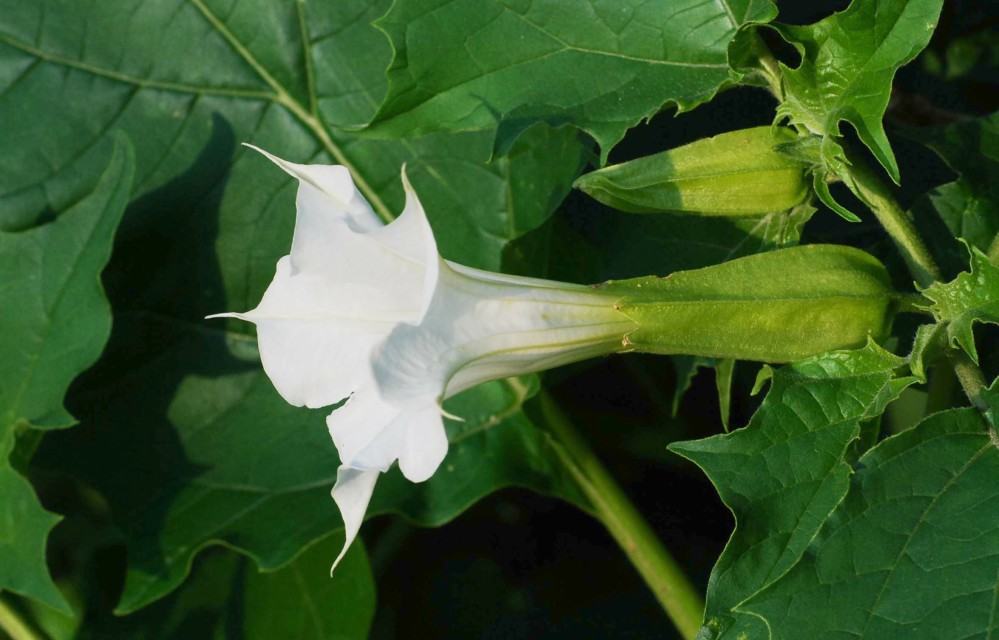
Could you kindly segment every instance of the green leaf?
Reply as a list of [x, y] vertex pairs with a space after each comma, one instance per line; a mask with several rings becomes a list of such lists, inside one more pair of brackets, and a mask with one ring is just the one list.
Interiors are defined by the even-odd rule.
[[672, 398], [672, 416], [676, 417], [683, 397], [690, 387], [694, 377], [701, 368], [710, 368], [714, 370], [715, 376], [715, 385], [718, 399], [720, 420], [725, 431], [729, 431], [729, 425], [731, 397], [734, 369], [736, 361], [731, 359], [722, 359], [688, 356], [673, 356], [672, 360], [676, 377], [676, 382]]
[[935, 283], [924, 290], [922, 294], [933, 302], [930, 310], [939, 323], [945, 323], [948, 342], [953, 345], [960, 346], [977, 364], [978, 356], [974, 338], [973, 324], [977, 322], [999, 324], [999, 270], [978, 248], [971, 248], [970, 272], [963, 272], [949, 283]]
[[[295, 161], [347, 164], [365, 195], [385, 218], [402, 208], [400, 169], [404, 162], [427, 210], [444, 257], [478, 267], [498, 269], [508, 243], [543, 223], [567, 192], [584, 159], [577, 132], [540, 125], [529, 130], [505, 158], [489, 163], [493, 137], [485, 133], [443, 134], [402, 141], [373, 141], [346, 129], [369, 118], [385, 91], [384, 69], [392, 56], [388, 41], [368, 23], [387, 9], [388, 1], [161, 0], [89, 4], [0, 0], [0, 77], [10, 80], [0, 96], [0, 147], [18, 152], [0, 156], [0, 203], [10, 226], [31, 223], [27, 213], [74, 199], [61, 176], [88, 168], [108, 129], [121, 128], [136, 140], [136, 182], [106, 279], [116, 324], [106, 355], [73, 393], [70, 406], [84, 424], [43, 444], [37, 467], [75, 473], [103, 493], [128, 544], [129, 570], [119, 610], [130, 611], [163, 596], [182, 581], [196, 552], [219, 542], [240, 550], [268, 569], [280, 568], [310, 543], [341, 526], [330, 492], [338, 462], [321, 414], [286, 406], [260, 370], [253, 336], [205, 323], [205, 314], [254, 307], [272, 277], [277, 259], [288, 252], [294, 219], [295, 181], [237, 143], [249, 141]], [[500, 382], [464, 399], [481, 418], [463, 426], [474, 430], [452, 448], [452, 471], [416, 488], [385, 482], [374, 503], [429, 522], [444, 522], [483, 494], [515, 481], [574, 500], [579, 497], [560, 470], [547, 461], [544, 439], [519, 411], [524, 394]]]
[[739, 604], [793, 567], [834, 508], [846, 494], [851, 469], [844, 459], [849, 444], [860, 435], [860, 422], [875, 417], [915, 379], [898, 377], [895, 372], [906, 362], [871, 343], [862, 350], [825, 354], [772, 371], [765, 367], [758, 385], [772, 375], [772, 387], [748, 426], [733, 432], [696, 441], [673, 443], [669, 448], [702, 467], [735, 517], [737, 527], [712, 572], [708, 587], [704, 638], [768, 637], [759, 621], [738, 611]]
[[676, 378], [676, 382], [673, 394], [671, 408], [673, 417], [677, 417], [682, 399], [691, 386], [693, 379], [701, 368], [717, 368], [717, 359], [691, 356], [679, 355], [671, 358]]
[[78, 202], [55, 215], [55, 220], [18, 232], [0, 231], [0, 278], [4, 310], [0, 317], [0, 558], [0, 587], [33, 598], [68, 614], [70, 608], [49, 577], [44, 553], [48, 533], [60, 518], [42, 509], [30, 484], [10, 466], [9, 460], [18, 432], [28, 428], [49, 429], [71, 426], [75, 421], [62, 405], [69, 383], [98, 358], [110, 332], [111, 312], [100, 283], [100, 275], [110, 256], [113, 236], [121, 218], [132, 182], [133, 158], [129, 143], [117, 136], [100, 179], [84, 188], [90, 192]]
[[735, 360], [728, 359], [719, 361], [715, 366], [716, 380], [716, 389], [718, 394], [720, 414], [722, 426], [725, 431], [729, 431], [729, 425], [731, 401], [731, 393], [735, 364]]
[[999, 231], [999, 112], [987, 117], [959, 122], [942, 128], [905, 130], [907, 136], [929, 146], [959, 175], [958, 179], [931, 190], [914, 208], [916, 222], [924, 222], [927, 218], [940, 219], [950, 234], [939, 227], [924, 229], [923, 235], [947, 265], [963, 265], [966, 259], [966, 251], [955, 238], [988, 253]]
[[933, 323], [921, 325], [917, 328], [909, 358], [909, 366], [912, 374], [922, 382], [926, 382], [928, 368], [938, 360], [943, 355], [947, 348], [946, 329], [946, 324]]
[[307, 640], [362, 640], [367, 638], [375, 608], [375, 584], [362, 542], [353, 545], [333, 576], [329, 572], [329, 556], [337, 554], [343, 536], [333, 535], [311, 546], [281, 570], [261, 573], [237, 554], [219, 550], [197, 559], [188, 580], [173, 594], [141, 611], [125, 617], [107, 616], [88, 618], [76, 640], [223, 637], [235, 640], [266, 640], [283, 637]]
[[299, 638], [303, 640], [352, 639], [366, 639], [375, 611], [375, 583], [362, 545], [355, 553], [352, 548], [332, 578], [329, 571], [329, 558], [339, 551], [342, 541], [339, 536], [332, 536], [306, 550], [290, 564], [273, 573], [249, 571], [245, 579], [242, 619], [245, 640], [268, 640], [281, 637]]
[[[0, 202], [11, 205], [2, 215], [16, 219], [25, 206], [34, 212], [51, 203], [52, 171], [88, 154], [105, 132], [115, 126], [131, 134], [137, 146], [136, 196], [177, 191], [172, 181], [191, 168], [200, 151], [212, 155], [184, 185], [191, 206], [222, 210], [222, 237], [236, 223], [250, 227], [238, 238], [222, 238], [222, 251], [248, 251], [250, 239], [276, 235], [274, 246], [287, 238], [293, 218], [285, 214], [293, 180], [266, 167], [266, 161], [232, 144], [251, 141], [284, 157], [301, 162], [333, 162], [347, 165], [378, 213], [387, 219], [401, 208], [400, 167], [407, 162], [411, 179], [427, 206], [447, 258], [487, 268], [497, 268], [507, 242], [540, 225], [566, 193], [584, 158], [575, 133], [536, 126], [511, 159], [490, 164], [491, 138], [484, 134], [442, 135], [400, 142], [367, 140], [342, 128], [368, 119], [385, 91], [384, 69], [392, 52], [383, 36], [367, 23], [386, 9], [388, 2], [243, 1], [229, 10], [216, 0], [164, 0], [86, 7], [49, 0], [36, 3], [0, 0], [0, 77], [11, 77], [11, 86], [0, 98], [0, 145], [20, 151], [0, 160]], [[222, 261], [226, 284], [242, 294], [235, 302], [259, 297], [260, 290], [248, 291], [247, 276]], [[252, 257], [258, 268], [272, 256], [258, 248]], [[58, 29], [65, 22], [82, 25], [80, 29]], [[60, 100], [77, 105], [69, 112], [60, 107]], [[217, 201], [208, 203], [195, 200], [199, 194]]]
[[[325, 412], [295, 408], [283, 402], [259, 367], [252, 338], [163, 320], [158, 324], [128, 317], [119, 322], [121, 337], [114, 339], [79, 402], [85, 409], [83, 426], [45, 441], [39, 456], [44, 467], [68, 470], [98, 489], [108, 501], [129, 545], [129, 566], [119, 612], [131, 612], [163, 596], [182, 582], [197, 551], [221, 543], [247, 554], [265, 571], [282, 567], [304, 547], [342, 525], [329, 493], [339, 464], [324, 423]], [[536, 388], [535, 382], [502, 381], [484, 385], [453, 399], [446, 408], [466, 421], [448, 424], [450, 450], [438, 473], [424, 484], [409, 483], [395, 470], [379, 482], [368, 515], [391, 512], [432, 527], [445, 523], [483, 496], [505, 486], [524, 486], [586, 505], [571, 479], [552, 454], [547, 437], [524, 416], [520, 407]], [[144, 366], [125, 366], [133, 359], [157, 358]], [[192, 360], [204, 363], [201, 371], [191, 371]]]
[[33, 598], [65, 613], [70, 613], [70, 608], [50, 577], [46, 562], [46, 541], [51, 530], [59, 521], [59, 517], [45, 510], [40, 504], [30, 483], [6, 462], [7, 448], [0, 448], [0, 453], [4, 458], [0, 463], [0, 555], [5, 559], [0, 569], [0, 588]]
[[861, 458], [846, 496], [798, 564], [782, 578], [741, 605], [740, 609], [764, 618], [774, 640], [800, 638], [803, 628], [816, 640], [850, 637], [860, 639], [909, 638], [913, 640], [943, 638], [986, 638], [995, 632], [996, 589], [999, 578], [999, 516], [995, 478], [999, 472], [999, 452], [979, 413], [973, 409], [960, 409], [934, 414], [915, 427], [885, 440]]
[[897, 69], [912, 60], [927, 44], [935, 28], [942, 6], [942, 0], [854, 0], [847, 9], [808, 26], [780, 25], [780, 33], [797, 47], [802, 56], [801, 64], [794, 70], [781, 64], [785, 96], [777, 115], [823, 138], [822, 151], [823, 159], [832, 173], [839, 173], [839, 165], [845, 161], [838, 143], [841, 137], [840, 123], [845, 120], [855, 128], [859, 136], [897, 184], [900, 179], [898, 166], [881, 122], [890, 96], [892, 80]]
[[63, 406], [63, 397], [72, 380], [97, 359], [110, 334], [111, 312], [100, 283], [100, 274], [110, 257], [113, 238], [131, 187], [133, 164], [132, 150], [126, 141], [117, 137], [106, 169], [83, 200], [56, 215], [54, 221], [20, 232], [0, 232], [0, 277], [3, 281], [4, 311], [0, 320], [0, 442], [13, 438], [15, 428], [31, 427], [44, 429], [66, 427], [76, 422]]
[[600, 144], [603, 159], [629, 128], [658, 112], [667, 102], [675, 104], [684, 112], [711, 98], [721, 87], [738, 77], [729, 67], [727, 47], [743, 26], [770, 21], [777, 13], [770, 0], [723, 0], [717, 3], [694, 0], [600, 3], [589, 0], [548, 0], [507, 2], [500, 0], [403, 0], [396, 3], [378, 23], [393, 43], [394, 57], [388, 71], [389, 93], [371, 124], [379, 134], [404, 136], [416, 132], [498, 129], [499, 147], [505, 148], [510, 140], [535, 121], [573, 125], [587, 132]]

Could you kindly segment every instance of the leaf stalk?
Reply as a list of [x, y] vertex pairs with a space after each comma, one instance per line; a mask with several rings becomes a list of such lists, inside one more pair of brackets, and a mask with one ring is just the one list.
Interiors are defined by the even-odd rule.
[[37, 635], [21, 618], [13, 608], [6, 602], [0, 598], [0, 629], [13, 640], [40, 640], [41, 636]]
[[543, 390], [539, 395], [539, 403], [545, 426], [555, 440], [555, 449], [582, 491], [591, 502], [598, 518], [604, 525], [649, 587], [675, 626], [686, 640], [694, 640], [702, 623], [704, 608], [703, 598], [686, 577], [674, 558], [662, 544], [644, 519], [553, 399]]
[[894, 242], [918, 284], [923, 288], [942, 279], [942, 274], [930, 252], [908, 214], [898, 203], [887, 184], [877, 176], [868, 163], [854, 154], [850, 154], [846, 178], [851, 189], [870, 209]]

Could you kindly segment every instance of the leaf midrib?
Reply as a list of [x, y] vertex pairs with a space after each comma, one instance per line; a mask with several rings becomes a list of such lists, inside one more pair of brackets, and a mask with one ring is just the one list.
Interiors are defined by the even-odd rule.
[[[214, 87], [154, 80], [141, 78], [43, 50], [4, 33], [0, 33], [0, 42], [42, 60], [134, 86], [197, 95], [214, 95], [238, 99], [268, 100], [282, 106], [304, 125], [324, 149], [340, 164], [348, 167], [357, 186], [383, 221], [390, 222], [394, 217], [382, 199], [332, 137], [330, 130], [315, 108], [318, 98], [313, 80], [308, 83], [309, 107], [302, 105], [267, 69], [225, 24], [200, 0], [186, 0], [199, 11], [212, 29], [222, 37], [236, 55], [246, 63], [270, 88], [272, 92], [236, 87]], [[305, 26], [303, 0], [296, 0], [296, 10], [300, 27], [306, 76], [312, 79], [311, 42], [304, 32]]]
[[[567, 52], [572, 52], [616, 58], [644, 64], [686, 68], [725, 69], [729, 68], [727, 63], [680, 62], [635, 56], [614, 52], [584, 48], [571, 44], [517, 13], [504, 6], [502, 11], [511, 13], [519, 20], [531, 28], [536, 30], [562, 47], [561, 49], [546, 52], [531, 58], [517, 61], [511, 64], [489, 70], [474, 77], [456, 82], [437, 91], [433, 95], [423, 98], [401, 110], [392, 112], [386, 117], [381, 116], [385, 105], [375, 114], [372, 124], [389, 120], [410, 113], [444, 93], [512, 68], [535, 62], [542, 59]], [[375, 25], [391, 39], [391, 33], [383, 26], [376, 21]]]
[[880, 589], [875, 600], [867, 610], [867, 616], [860, 637], [866, 637], [868, 629], [873, 619], [877, 608], [888, 589], [889, 584], [910, 544], [926, 521], [928, 515], [936, 506], [939, 501], [979, 459], [993, 448], [992, 442], [988, 439], [949, 480], [944, 484], [926, 507], [921, 513], [917, 521], [909, 532], [894, 561], [886, 573]]

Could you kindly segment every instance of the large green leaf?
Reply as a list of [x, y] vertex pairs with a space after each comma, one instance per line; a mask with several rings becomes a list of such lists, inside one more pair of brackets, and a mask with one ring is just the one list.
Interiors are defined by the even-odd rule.
[[[0, 77], [10, 81], [0, 98], [0, 146], [18, 151], [0, 156], [0, 198], [9, 225], [25, 225], [26, 213], [75, 197], [61, 182], [65, 173], [85, 170], [107, 131], [118, 127], [133, 135], [137, 145], [136, 184], [106, 279], [115, 314], [115, 329], [105, 357], [73, 393], [71, 407], [84, 423], [78, 433], [60, 434], [44, 443], [38, 465], [77, 473], [104, 494], [129, 546], [129, 572], [120, 608], [129, 611], [160, 597], [181, 582], [197, 550], [215, 542], [235, 547], [271, 570], [287, 562], [306, 545], [341, 525], [329, 494], [338, 462], [319, 413], [295, 409], [281, 401], [260, 369], [252, 336], [202, 321], [208, 313], [254, 307], [273, 274], [276, 260], [288, 251], [294, 218], [295, 182], [258, 155], [237, 146], [247, 140], [293, 160], [348, 163], [365, 195], [385, 218], [402, 206], [399, 172], [403, 162], [426, 207], [445, 257], [480, 267], [499, 268], [506, 244], [543, 222], [566, 193], [581, 164], [583, 150], [574, 131], [534, 127], [505, 158], [489, 163], [493, 139], [487, 134], [443, 134], [406, 141], [371, 141], [340, 128], [367, 120], [383, 94], [390, 46], [368, 21], [386, 10], [388, 2], [159, 0], [106, 3], [0, 0]], [[576, 500], [573, 485], [548, 461], [544, 439], [518, 410], [527, 393], [498, 382], [461, 400], [475, 417], [452, 432], [463, 433], [438, 479], [415, 488], [388, 479], [374, 500], [379, 509], [402, 511], [430, 524], [446, 521], [482, 494], [515, 482]]]
[[970, 271], [961, 273], [949, 283], [935, 283], [923, 291], [923, 295], [933, 302], [930, 310], [939, 323], [945, 323], [947, 338], [950, 343], [963, 349], [977, 364], [978, 358], [973, 331], [973, 323], [980, 322], [999, 324], [999, 267], [993, 265], [983, 253], [976, 248], [971, 248]]
[[796, 563], [831, 512], [847, 492], [851, 470], [844, 458], [850, 443], [860, 435], [860, 422], [877, 416], [913, 379], [896, 377], [896, 371], [905, 361], [871, 344], [862, 350], [821, 355], [765, 374], [773, 376], [772, 388], [748, 426], [733, 432], [696, 441], [674, 443], [670, 448], [702, 467], [736, 518], [736, 529], [713, 570], [708, 587], [703, 638], [766, 638], [766, 632], [759, 620], [739, 612], [738, 607], [746, 599], [785, 573]]
[[[408, 161], [412, 181], [427, 203], [435, 229], [442, 230], [441, 247], [447, 258], [495, 269], [505, 243], [541, 224], [564, 195], [582, 162], [582, 149], [571, 132], [535, 128], [513, 158], [489, 164], [490, 137], [472, 134], [389, 142], [366, 140], [339, 128], [368, 119], [385, 90], [384, 71], [391, 53], [385, 38], [367, 23], [386, 9], [388, 0], [339, 2], [184, 0], [102, 3], [86, 6], [53, 0], [31, 3], [1, 0], [0, 13], [0, 76], [10, 82], [0, 101], [0, 146], [19, 151], [0, 159], [0, 195], [5, 219], [52, 204], [51, 174], [89, 152], [106, 131], [116, 127], [131, 133], [137, 147], [136, 196], [166, 187], [159, 199], [179, 191], [170, 181], [191, 168], [200, 151], [210, 155], [185, 184], [186, 207], [221, 209], [213, 232], [230, 252], [253, 253], [252, 262], [262, 269], [272, 256], [248, 243], [274, 237], [266, 246], [282, 244], [294, 218], [284, 213], [292, 181], [279, 172], [266, 170], [264, 161], [232, 148], [232, 143], [250, 141], [296, 161], [338, 162], [350, 166], [362, 190], [386, 220], [401, 206], [400, 166]], [[236, 304], [258, 298], [260, 291], [248, 285], [244, 258], [235, 266], [222, 261], [221, 272]], [[236, 238], [226, 238], [235, 223], [250, 227]], [[198, 196], [217, 199], [208, 206]]]
[[987, 640], [997, 632], [996, 595], [999, 582], [999, 501], [995, 480], [999, 471], [999, 451], [980, 414], [973, 409], [960, 409], [932, 415], [918, 426], [886, 440], [861, 458], [846, 497], [798, 564], [782, 578], [740, 607], [765, 619], [773, 640], [801, 638], [804, 629], [810, 639], [958, 638]]
[[[110, 334], [111, 312], [100, 283], [100, 274], [110, 256], [114, 234], [123, 213], [132, 182], [133, 160], [130, 144], [116, 137], [106, 167], [95, 183], [78, 187], [87, 194], [78, 202], [55, 214], [55, 219], [23, 231], [0, 233], [0, 289], [3, 311], [0, 315], [0, 559], [0, 588], [20, 593], [68, 613], [68, 606], [48, 575], [45, 553], [46, 537], [59, 518], [41, 508], [30, 484], [10, 466], [9, 459], [19, 431], [30, 428], [53, 429], [72, 425], [75, 421], [62, 404], [70, 382], [97, 359]], [[103, 145], [105, 159], [111, 145]]]
[[898, 166], [881, 122], [890, 96], [892, 80], [897, 69], [913, 59], [928, 43], [938, 20], [943, 0], [854, 0], [847, 9], [808, 26], [781, 25], [781, 33], [798, 48], [802, 56], [801, 64], [795, 70], [782, 65], [784, 100], [778, 111], [778, 115], [822, 138], [823, 159], [834, 172], [844, 160], [838, 141], [841, 137], [840, 123], [845, 120], [856, 129], [858, 135], [896, 182], [900, 180]]
[[628, 129], [673, 102], [681, 111], [695, 107], [737, 76], [729, 68], [727, 47], [742, 26], [771, 20], [777, 12], [770, 0], [674, 0], [599, 2], [592, 0], [520, 0], [400, 0], [378, 23], [392, 41], [395, 56], [389, 69], [389, 91], [372, 124], [381, 134], [402, 135], [413, 132], [478, 130], [500, 128], [500, 145], [537, 120], [580, 127], [599, 142], [603, 158]]
[[152, 640], [175, 638], [187, 640], [205, 640], [224, 637], [230, 640], [268, 640], [286, 637], [307, 640], [362, 640], [367, 638], [375, 607], [375, 585], [363, 544], [354, 544], [331, 579], [328, 566], [329, 555], [338, 552], [343, 537], [334, 535], [310, 547], [281, 570], [261, 573], [238, 555], [220, 550], [197, 560], [189, 579], [176, 592], [142, 611], [129, 616], [87, 617], [75, 640], [131, 639]]

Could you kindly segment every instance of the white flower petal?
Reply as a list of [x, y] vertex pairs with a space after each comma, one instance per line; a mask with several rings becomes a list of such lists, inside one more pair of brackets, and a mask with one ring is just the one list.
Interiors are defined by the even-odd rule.
[[323, 253], [325, 249], [321, 242], [315, 242], [313, 238], [323, 238], [325, 234], [312, 234], [315, 228], [334, 221], [348, 223], [355, 231], [368, 231], [380, 228], [383, 224], [356, 187], [347, 168], [340, 165], [306, 165], [289, 162], [251, 144], [243, 145], [259, 152], [291, 176], [297, 178], [300, 183], [297, 199], [298, 215], [293, 243], [292, 254], [296, 259], [310, 253]]
[[342, 464], [357, 468], [387, 471], [405, 445], [405, 413], [398, 407], [382, 401], [376, 389], [370, 385], [360, 389], [348, 399], [346, 403], [327, 417], [327, 426], [339, 454]]
[[418, 323], [433, 296], [439, 264], [436, 245], [422, 206], [403, 175], [408, 200], [402, 215], [390, 225], [367, 225], [365, 215], [373, 215], [343, 167], [299, 165], [282, 160], [257, 149], [301, 182], [292, 254], [279, 260], [276, 274], [257, 308], [245, 313], [228, 315], [257, 323], [258, 340], [263, 367], [279, 392], [290, 404], [315, 408], [337, 403], [369, 380], [369, 358], [375, 346], [399, 323]]
[[338, 469], [336, 483], [331, 494], [341, 513], [345, 529], [345, 539], [344, 546], [331, 567], [331, 574], [343, 558], [359, 531], [369, 504], [379, 472], [354, 469], [342, 466]]
[[421, 407], [404, 409], [383, 401], [375, 388], [359, 389], [345, 404], [327, 417], [327, 424], [343, 464], [354, 468], [385, 471], [398, 459], [403, 473], [412, 482], [422, 482], [431, 476], [446, 455], [448, 444], [440, 408], [433, 398]]
[[399, 466], [404, 476], [412, 482], [422, 482], [430, 478], [436, 471], [447, 454], [449, 444], [439, 407], [435, 403], [420, 410], [406, 412], [405, 445], [399, 456]]
[[615, 309], [615, 298], [588, 287], [487, 272], [441, 260], [427, 216], [403, 169], [406, 206], [395, 222], [382, 226], [344, 167], [294, 164], [260, 151], [299, 181], [296, 225], [290, 255], [279, 260], [275, 277], [255, 310], [231, 315], [257, 323], [262, 365], [278, 390], [291, 404], [321, 407], [348, 397], [346, 404], [326, 419], [342, 463], [332, 495], [342, 513], [347, 539], [337, 563], [358, 533], [378, 475], [398, 460], [402, 473], [414, 483], [429, 479], [447, 454], [448, 446], [440, 405], [444, 398], [488, 380], [530, 372], [614, 351], [634, 324]]

